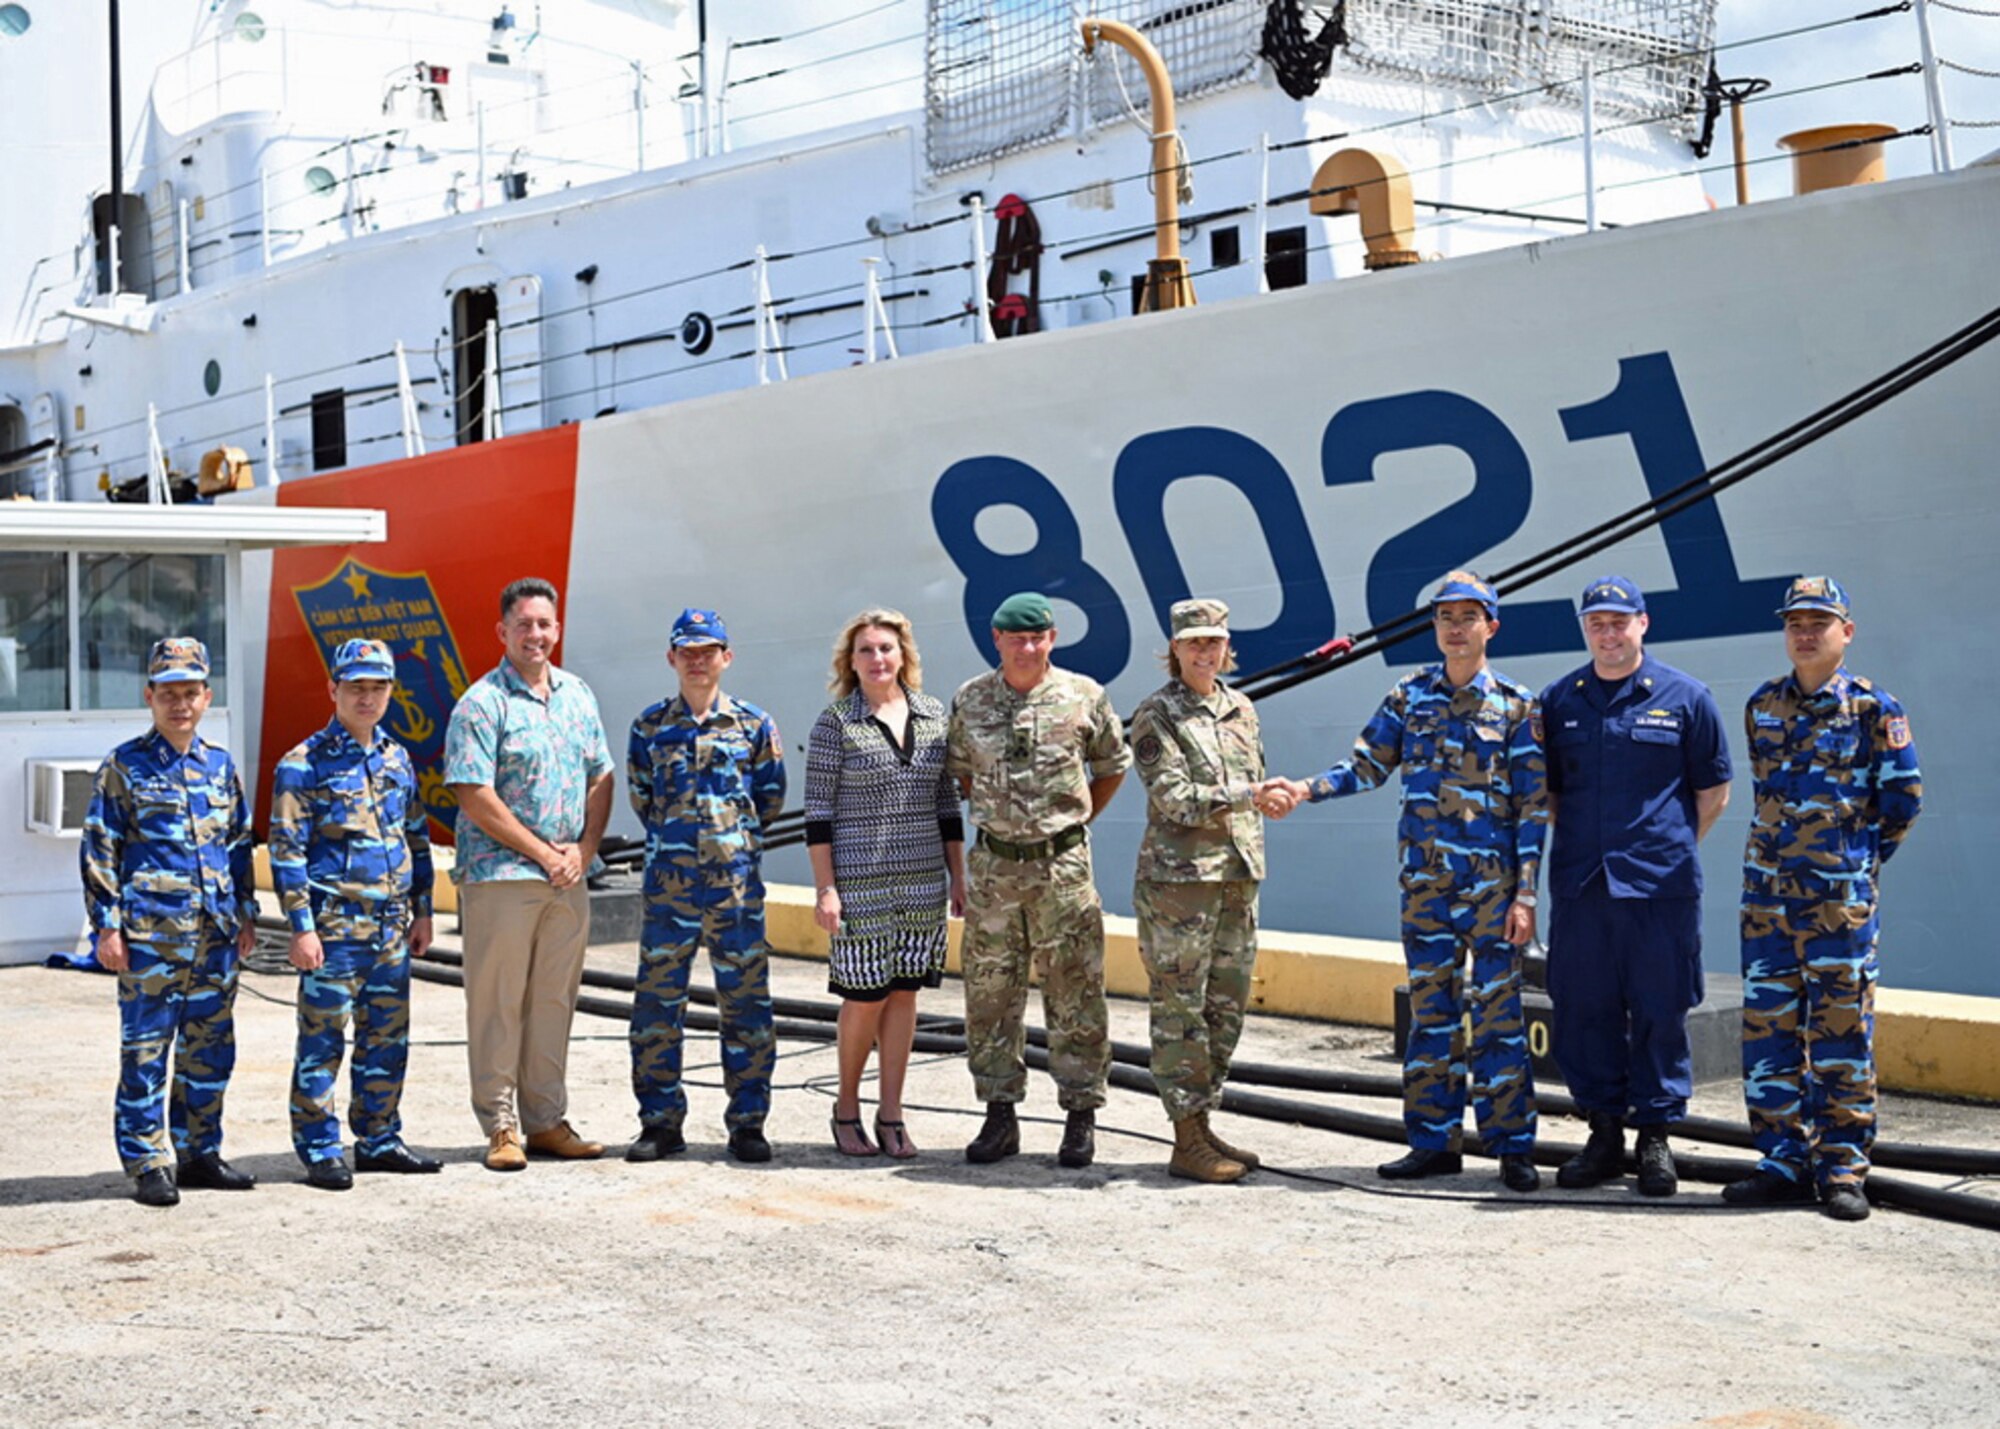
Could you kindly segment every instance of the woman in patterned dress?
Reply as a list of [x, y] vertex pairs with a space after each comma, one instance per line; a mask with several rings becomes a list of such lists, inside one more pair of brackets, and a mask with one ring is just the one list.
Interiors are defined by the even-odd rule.
[[947, 711], [941, 702], [922, 692], [918, 652], [907, 616], [878, 607], [849, 618], [833, 648], [833, 699], [810, 733], [805, 796], [806, 830], [816, 887], [815, 921], [831, 936], [829, 989], [843, 998], [838, 1027], [839, 1084], [831, 1123], [836, 1149], [849, 1156], [871, 1156], [879, 1152], [862, 1127], [859, 1088], [871, 1048], [879, 1046], [879, 1098], [875, 1126], [881, 1151], [900, 1159], [916, 1155], [902, 1119], [901, 1097], [915, 1029], [917, 991], [939, 985], [946, 954], [946, 912], [962, 917], [964, 902], [964, 833], [957, 788], [944, 774]]

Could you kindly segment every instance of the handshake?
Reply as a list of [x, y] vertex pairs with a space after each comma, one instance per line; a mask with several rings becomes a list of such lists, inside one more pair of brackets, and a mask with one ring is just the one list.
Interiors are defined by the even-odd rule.
[[1283, 819], [1300, 804], [1308, 800], [1311, 788], [1304, 782], [1276, 775], [1255, 786], [1253, 796], [1256, 809], [1264, 816], [1273, 819]]

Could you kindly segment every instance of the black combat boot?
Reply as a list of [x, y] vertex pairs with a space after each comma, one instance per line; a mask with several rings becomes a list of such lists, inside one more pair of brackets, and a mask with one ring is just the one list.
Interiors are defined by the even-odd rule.
[[1095, 1119], [1094, 1110], [1084, 1109], [1068, 1111], [1064, 1134], [1058, 1150], [1058, 1162], [1061, 1167], [1074, 1168], [1088, 1167], [1094, 1158], [1094, 1133]]
[[969, 1162], [980, 1164], [995, 1163], [1020, 1151], [1020, 1131], [1014, 1103], [1002, 1101], [988, 1102], [985, 1120], [978, 1134], [966, 1148], [965, 1155]]
[[1622, 1117], [1615, 1113], [1593, 1111], [1589, 1118], [1591, 1132], [1583, 1150], [1563, 1163], [1557, 1171], [1557, 1186], [1568, 1189], [1587, 1188], [1622, 1176], [1624, 1172], [1624, 1128]]
[[1668, 1141], [1666, 1125], [1657, 1124], [1637, 1128], [1638, 1188], [1641, 1194], [1653, 1197], [1673, 1196], [1678, 1186], [1678, 1175]]

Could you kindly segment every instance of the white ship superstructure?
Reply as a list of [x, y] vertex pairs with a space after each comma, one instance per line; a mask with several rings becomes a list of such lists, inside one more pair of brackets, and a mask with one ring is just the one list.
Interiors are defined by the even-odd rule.
[[[1350, 0], [1320, 54], [1327, 8], [1274, 0], [1118, 0], [1091, 13], [1132, 23], [1165, 55], [1179, 98], [1177, 160], [1153, 173], [1145, 82], [1107, 47], [1085, 59], [1079, 9], [1065, 4], [831, 4], [810, 34], [724, 34], [721, 5], [222, 2], [159, 79], [114, 239], [105, 202], [88, 210], [73, 272], [33, 281], [0, 364], [0, 481], [40, 498], [164, 495], [220, 448], [243, 449], [260, 490], [221, 499], [386, 509], [386, 544], [246, 559], [236, 724], [261, 763], [319, 720], [325, 642], [353, 633], [396, 641], [407, 695], [394, 727], [430, 769], [427, 799], [449, 820], [434, 753], [454, 694], [491, 662], [491, 593], [529, 569], [565, 586], [566, 662], [593, 682], [614, 732], [665, 688], [656, 613], [713, 604], [739, 636], [732, 681], [798, 736], [820, 708], [826, 641], [847, 610], [887, 601], [913, 616], [938, 690], [990, 662], [983, 621], [1001, 595], [1038, 586], [1057, 599], [1063, 662], [1105, 681], [1125, 711], [1158, 682], [1166, 606], [1191, 590], [1230, 601], [1246, 670], [1406, 613], [1450, 566], [1500, 570], [1691, 479], [1897, 365], [2000, 303], [1985, 251], [2000, 223], [2000, 167], [1712, 212], [1689, 162], [1714, 30], [1709, 0]], [[1977, 946], [1979, 878], [2000, 849], [1978, 806], [1988, 738], [1973, 718], [2000, 654], [1984, 635], [1944, 650], [1934, 631], [2000, 532], [1987, 455], [2000, 444], [1996, 347], [1983, 348], [1774, 468], [1508, 600], [1495, 657], [1516, 679], [1541, 684], [1584, 659], [1569, 597], [1598, 567], [1626, 571], [1653, 592], [1653, 649], [1735, 706], [1783, 660], [1770, 608], [1792, 574], [1831, 570], [1863, 606], [1855, 662], [1911, 706], [1928, 777], [1929, 812], [1888, 882], [1903, 986], [2000, 992]], [[1265, 923], [1381, 940], [1396, 930], [1391, 793], [1274, 827]], [[1338, 757], [1420, 641], [1262, 702], [1273, 767], [1305, 775]], [[15, 651], [12, 685], [88, 709], [137, 635], [98, 631], [120, 577], [88, 562], [36, 575], [48, 609], [69, 581], [72, 682], [58, 678], [53, 625]], [[1201, 303], [1194, 310], [1133, 316], [1154, 243], [1154, 182], [1182, 188], [1179, 236]], [[1710, 967], [1729, 970], [1746, 785], [1708, 847]], [[1106, 902], [1121, 907], [1142, 811], [1128, 791], [1094, 829]], [[1330, 159], [1409, 173], [1409, 231], [1371, 215], [1377, 181], [1329, 185]]]

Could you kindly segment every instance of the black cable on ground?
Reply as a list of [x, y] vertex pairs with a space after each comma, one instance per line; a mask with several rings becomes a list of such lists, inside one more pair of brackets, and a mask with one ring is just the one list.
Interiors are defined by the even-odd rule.
[[[1406, 1130], [1400, 1118], [1309, 1104], [1226, 1087], [1221, 1109], [1239, 1115], [1308, 1127], [1397, 1144], [1406, 1144]], [[1386, 1187], [1272, 1166], [1264, 1168], [1279, 1176], [1339, 1186], [1368, 1194], [1406, 1199], [1553, 1207], [1596, 1206], [1653, 1211], [1705, 1212], [1740, 1209], [1723, 1203], [1575, 1197], [1535, 1200], [1524, 1197]], [[1865, 1185], [1871, 1201], [1958, 1223], [2000, 1230], [2000, 1203], [1973, 1195], [1871, 1176]], [[1674, 1160], [1687, 1179], [1723, 1184], [1745, 1177], [1752, 1166], [1734, 1159], [1676, 1150]], [[775, 1019], [774, 1035], [781, 1039], [831, 1042], [838, 1030], [823, 1018], [802, 1020]], [[1110, 1085], [1152, 1096], [1158, 1091], [1149, 1071], [1115, 1060], [1107, 1075]], [[965, 1051], [964, 1036], [919, 1030], [913, 1038], [913, 1051], [956, 1055]], [[630, 1021], [631, 1005], [614, 999], [585, 996], [577, 999], [576, 1009], [587, 1014]], [[411, 972], [422, 980], [463, 987], [461, 970], [414, 961]], [[1559, 1164], [1582, 1149], [1576, 1144], [1538, 1140], [1534, 1159], [1543, 1164]], [[713, 1013], [689, 1010], [685, 1026], [697, 1031], [719, 1031], [719, 1018]], [[1023, 1058], [1032, 1069], [1047, 1070], [1049, 1056], [1045, 1046], [1031, 1042]], [[1099, 1129], [1148, 1140], [1158, 1139], [1146, 1134], [1108, 1126]]]

